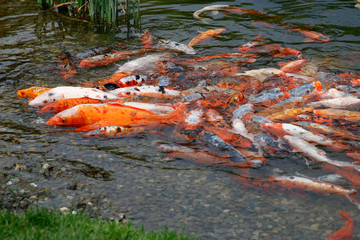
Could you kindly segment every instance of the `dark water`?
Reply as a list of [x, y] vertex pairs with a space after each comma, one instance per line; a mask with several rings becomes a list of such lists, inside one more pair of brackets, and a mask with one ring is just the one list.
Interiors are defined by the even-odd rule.
[[[125, 26], [109, 33], [104, 33], [88, 25], [69, 21], [37, 8], [36, 1], [0, 1], [0, 172], [10, 174], [27, 184], [35, 183], [39, 189], [51, 189], [49, 196], [37, 204], [44, 206], [59, 208], [63, 206], [73, 207], [79, 197], [85, 201], [99, 202], [108, 207], [108, 212], [125, 212], [127, 217], [149, 229], [157, 229], [164, 225], [179, 231], [184, 228], [186, 233], [199, 233], [202, 239], [325, 239], [334, 231], [343, 226], [343, 220], [339, 218], [338, 210], [345, 209], [355, 221], [354, 238], [360, 238], [360, 211], [343, 196], [319, 195], [298, 196], [274, 192], [268, 193], [254, 189], [244, 189], [232, 179], [233, 175], [225, 171], [208, 167], [201, 167], [182, 159], [169, 159], [166, 154], [155, 150], [158, 145], [171, 140], [143, 134], [124, 139], [88, 139], [66, 129], [60, 131], [44, 124], [53, 114], [39, 114], [27, 105], [26, 100], [17, 98], [16, 90], [33, 86], [47, 86], [72, 85], [60, 77], [57, 67], [58, 57], [64, 49], [75, 54], [99, 46], [116, 42], [129, 41], [129, 48], [136, 49], [141, 47], [138, 36], [141, 30], [132, 28], [130, 34]], [[336, 60], [335, 68], [360, 71], [359, 58], [353, 51], [360, 51], [360, 14], [353, 1], [270, 1], [257, 0], [252, 2], [236, 1], [196, 1], [142, 1], [142, 29], [150, 28], [154, 36], [183, 43], [187, 43], [200, 32], [213, 28], [227, 28], [222, 37], [210, 40], [197, 48], [199, 55], [233, 52], [235, 48], [249, 41], [259, 34], [275, 43], [301, 50], [305, 58], [315, 61]], [[301, 28], [311, 24], [311, 29], [330, 36], [330, 43], [304, 43], [302, 35], [282, 29], [272, 29], [250, 25], [255, 20], [261, 20], [257, 16], [220, 13], [214, 16], [209, 11], [203, 15], [210, 19], [206, 24], [192, 17], [193, 12], [210, 4], [224, 4], [252, 9], [294, 24]], [[75, 82], [95, 81], [111, 75], [118, 67], [114, 64], [106, 67], [91, 69], [79, 69]], [[303, 162], [292, 163], [287, 157], [274, 157], [269, 166], [289, 166], [290, 173], [306, 171], [307, 167]], [[265, 58], [256, 63], [255, 67], [277, 67], [276, 62]], [[46, 162], [53, 167], [51, 175], [38, 174]], [[83, 190], [75, 191], [68, 187], [75, 181], [85, 183]], [[15, 170], [16, 163], [27, 168], [23, 171]]]

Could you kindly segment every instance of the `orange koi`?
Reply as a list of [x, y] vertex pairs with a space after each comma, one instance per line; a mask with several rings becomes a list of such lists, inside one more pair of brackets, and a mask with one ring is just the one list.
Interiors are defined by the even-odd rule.
[[61, 55], [57, 58], [59, 59], [58, 66], [60, 70], [60, 74], [63, 79], [66, 79], [72, 77], [76, 75], [77, 71], [74, 66], [72, 62], [69, 57], [68, 57], [66, 53], [65, 53]]
[[163, 115], [153, 114], [152, 112], [147, 116], [142, 116], [138, 115], [133, 117], [125, 117], [108, 119], [104, 119], [91, 124], [86, 125], [78, 128], [74, 131], [83, 132], [92, 131], [98, 129], [102, 127], [111, 126], [124, 126], [139, 127], [151, 125], [168, 124], [175, 124], [181, 121], [184, 117], [184, 111], [186, 104], [180, 104], [175, 110], [170, 113]]
[[228, 6], [230, 7], [225, 8], [225, 12], [226, 11], [233, 13], [243, 13], [247, 14], [256, 15], [264, 17], [274, 18], [274, 17], [264, 14], [255, 10], [239, 8], [239, 7]]
[[51, 89], [52, 88], [42, 87], [29, 87], [31, 88], [22, 89], [17, 91], [17, 96], [20, 98], [27, 98], [32, 99], [36, 97], [42, 93]]
[[355, 163], [360, 163], [360, 153], [356, 152], [351, 152], [353, 153], [347, 153], [346, 155], [351, 158], [355, 160]]
[[212, 37], [218, 36], [218, 35], [227, 30], [224, 28], [220, 28], [218, 29], [214, 29], [208, 30], [202, 33], [201, 33], [195, 37], [189, 42], [188, 46], [191, 47], [198, 43], [206, 40]]
[[313, 31], [305, 30], [297, 28], [295, 28], [288, 26], [282, 26], [285, 28], [290, 29], [290, 31], [293, 31], [298, 32], [302, 34], [307, 37], [304, 40], [304, 42], [313, 42], [315, 41], [325, 43], [325, 42], [329, 42], [330, 40], [329, 36], [326, 36], [320, 33]]
[[141, 37], [142, 45], [143, 43], [144, 47], [149, 49], [152, 48], [153, 42], [152, 36], [150, 32], [149, 33], [149, 29], [150, 28], [146, 29], [144, 33]]
[[348, 214], [348, 213], [343, 210], [339, 210], [340, 215], [341, 213], [342, 218], [346, 219], [346, 221], [343, 227], [330, 235], [327, 240], [353, 240], [353, 229], [354, 223], [353, 221]]
[[118, 103], [109, 103], [105, 104], [86, 104], [78, 105], [63, 111], [55, 115], [55, 116], [48, 120], [47, 124], [49, 125], [78, 127], [98, 122], [98, 121], [106, 119], [119, 119], [131, 121], [136, 118], [140, 118], [155, 114], [149, 111], [129, 106], [122, 105]]
[[304, 64], [307, 60], [305, 59], [299, 59], [301, 60], [297, 60], [286, 63], [279, 63], [280, 66], [283, 66], [279, 69], [282, 71], [288, 73], [296, 73], [300, 72]]
[[[246, 61], [248, 61], [252, 62], [255, 60], [250, 60], [257, 57], [259, 56], [255, 54], [245, 53], [225, 53], [225, 54], [207, 55], [207, 56], [192, 58], [186, 61], [188, 61], [195, 62], [211, 60], [212, 59], [219, 58], [249, 58], [251, 59]], [[247, 60], [246, 59], [243, 60], [245, 61]]]
[[39, 110], [36, 112], [41, 113], [48, 113], [46, 112], [53, 113], [58, 113], [69, 108], [73, 107], [77, 105], [84, 104], [92, 104], [99, 103], [103, 100], [89, 98], [83, 97], [85, 98], [76, 98], [60, 99], [43, 107]]

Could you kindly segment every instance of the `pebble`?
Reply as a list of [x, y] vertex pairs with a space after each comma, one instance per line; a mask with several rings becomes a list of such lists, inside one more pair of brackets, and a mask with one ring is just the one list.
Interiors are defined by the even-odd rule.
[[62, 213], [66, 213], [70, 212], [70, 209], [66, 207], [62, 207], [58, 210]]

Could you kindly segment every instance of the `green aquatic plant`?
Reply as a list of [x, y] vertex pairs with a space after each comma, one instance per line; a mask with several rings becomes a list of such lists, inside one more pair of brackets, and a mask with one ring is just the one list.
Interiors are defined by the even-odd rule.
[[[44, 9], [49, 9], [56, 14], [58, 14], [71, 19], [75, 21], [88, 22], [99, 25], [109, 24], [115, 26], [119, 24], [120, 15], [123, 14], [126, 23], [130, 26], [133, 19], [133, 26], [140, 26], [141, 22], [140, 17], [140, 0], [126, 0], [122, 3], [117, 0], [37, 0], [38, 4]], [[123, 3], [125, 6], [124, 8]]]

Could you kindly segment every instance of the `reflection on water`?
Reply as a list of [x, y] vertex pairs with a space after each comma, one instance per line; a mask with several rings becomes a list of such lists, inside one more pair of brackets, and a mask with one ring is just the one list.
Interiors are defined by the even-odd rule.
[[[16, 90], [32, 86], [44, 86], [51, 87], [99, 80], [109, 76], [118, 68], [116, 64], [98, 68], [78, 70], [78, 75], [70, 81], [62, 80], [57, 69], [58, 56], [65, 50], [75, 55], [95, 47], [120, 42], [129, 42], [128, 48], [139, 49], [141, 45], [138, 37], [139, 29], [133, 29], [129, 35], [126, 26], [121, 26], [115, 31], [103, 33], [86, 24], [76, 23], [37, 9], [35, 1], [7, 1], [0, 3], [0, 153], [0, 173], [9, 172], [18, 174], [42, 187], [53, 188], [54, 192], [44, 205], [59, 207], [70, 201], [65, 197], [70, 191], [66, 187], [70, 181], [84, 181], [87, 187], [77, 193], [84, 196], [104, 196], [114, 208], [126, 210], [128, 217], [143, 224], [147, 228], [155, 229], [162, 225], [179, 230], [184, 225], [186, 232], [199, 232], [203, 238], [220, 239], [325, 239], [330, 233], [344, 225], [337, 212], [341, 208], [349, 212], [355, 223], [355, 238], [360, 236], [358, 210], [343, 197], [311, 194], [299, 196], [274, 192], [268, 193], [254, 189], [242, 189], [240, 184], [232, 180], [234, 172], [228, 169], [198, 166], [179, 158], [170, 159], [155, 148], [160, 144], [174, 141], [153, 135], [132, 137], [125, 139], [87, 139], [67, 129], [55, 129], [44, 124], [52, 114], [39, 114], [28, 106], [24, 100], [16, 97]], [[310, 60], [316, 62], [328, 60], [327, 67], [360, 71], [360, 33], [359, 28], [360, 16], [352, 1], [273, 1], [255, 0], [250, 2], [236, 1], [217, 2], [213, 1], [155, 1], [144, 1], [142, 15], [142, 30], [151, 27], [154, 37], [187, 43], [200, 32], [212, 28], [226, 27], [222, 38], [211, 39], [207, 45], [196, 48], [200, 55], [234, 52], [234, 48], [251, 40], [260, 33], [271, 42], [298, 49]], [[304, 43], [302, 35], [279, 28], [272, 29], [250, 24], [261, 19], [257, 16], [208, 12], [204, 15], [211, 20], [204, 23], [193, 18], [193, 12], [210, 4], [226, 4], [255, 10], [311, 30], [330, 36], [330, 43]], [[261, 176], [265, 170], [277, 167], [293, 172], [311, 173], [302, 159], [274, 157], [266, 169], [254, 169], [252, 174]], [[269, 66], [278, 67], [270, 58], [265, 57], [251, 66], [255, 68]], [[57, 174], [38, 174], [45, 163], [50, 163], [53, 172], [62, 171]], [[16, 163], [28, 167], [23, 171], [15, 170]]]

